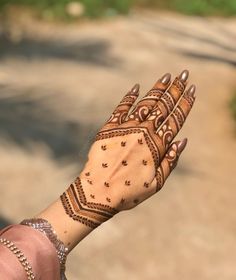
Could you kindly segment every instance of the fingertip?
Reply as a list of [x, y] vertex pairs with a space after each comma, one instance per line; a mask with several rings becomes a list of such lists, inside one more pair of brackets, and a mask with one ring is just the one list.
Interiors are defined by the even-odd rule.
[[188, 140], [189, 139], [185, 138], [183, 140], [178, 143], [178, 147], [179, 153], [183, 153], [182, 152], [185, 148], [187, 144]]
[[179, 78], [182, 82], [186, 82], [189, 76], [189, 72], [186, 68], [185, 70], [183, 70], [179, 76]]
[[131, 90], [132, 93], [137, 95], [139, 92], [140, 86], [137, 82], [137, 84], [135, 84], [133, 88]]
[[166, 85], [170, 82], [171, 78], [171, 74], [170, 73], [166, 73], [166, 75], [165, 73], [159, 81], [165, 85]]
[[188, 93], [191, 97], [195, 97], [196, 87], [195, 85], [191, 85], [189, 89], [188, 88]]

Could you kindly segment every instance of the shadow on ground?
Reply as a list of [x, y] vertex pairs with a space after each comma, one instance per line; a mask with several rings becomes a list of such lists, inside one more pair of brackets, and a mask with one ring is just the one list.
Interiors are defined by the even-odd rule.
[[22, 36], [18, 41], [11, 40], [6, 31], [0, 34], [0, 59], [8, 57], [14, 58], [14, 57], [26, 59], [41, 59], [39, 60], [55, 59], [66, 60], [78, 63], [78, 62], [106, 67], [114, 67], [120, 65], [120, 60], [109, 53], [110, 45], [108, 41], [100, 39], [88, 39], [78, 40], [75, 42], [62, 41], [58, 39], [56, 40], [38, 40], [34, 38], [29, 38]]
[[18, 145], [26, 149], [30, 147], [28, 143], [41, 143], [48, 147], [53, 157], [58, 159], [66, 157], [73, 161], [73, 160], [78, 161], [78, 155], [79, 157], [79, 161], [84, 161], [88, 150], [98, 129], [97, 124], [93, 123], [89, 123], [83, 124], [63, 119], [63, 117], [44, 105], [49, 98], [48, 96], [41, 97], [37, 99], [28, 98], [34, 95], [30, 92], [25, 92], [16, 96], [4, 98], [0, 98], [0, 138], [5, 139]]
[[[175, 52], [181, 55], [190, 57], [196, 59], [200, 60], [211, 61], [219, 63], [229, 64], [231, 66], [236, 67], [236, 61], [235, 57], [236, 51], [236, 33], [235, 33], [220, 25], [215, 22], [212, 22], [207, 19], [204, 19], [209, 26], [209, 29], [215, 32], [215, 35], [221, 35], [221, 37], [225, 37], [231, 44], [225, 42], [218, 38], [213, 36], [209, 36], [192, 32], [190, 34], [189, 30], [184, 30], [181, 26], [175, 25], [171, 22], [151, 21], [144, 20], [145, 23], [149, 25], [152, 29], [167, 33], [170, 38], [178, 39], [179, 43], [174, 47], [169, 47], [170, 52]], [[186, 41], [195, 42], [196, 46], [201, 46], [201, 44], [207, 45], [209, 49], [220, 51], [219, 55], [204, 53], [204, 48], [194, 49], [190, 51], [185, 49], [184, 45]]]
[[5, 227], [11, 224], [11, 222], [7, 220], [2, 217], [0, 217], [0, 229]]

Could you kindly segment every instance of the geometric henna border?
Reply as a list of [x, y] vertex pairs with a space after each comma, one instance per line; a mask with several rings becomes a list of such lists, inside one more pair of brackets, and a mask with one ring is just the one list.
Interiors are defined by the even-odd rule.
[[61, 201], [66, 213], [74, 220], [78, 221], [92, 228], [96, 228], [103, 222], [111, 218], [119, 212], [116, 209], [104, 204], [98, 203], [87, 202], [87, 201], [82, 185], [81, 181], [79, 177], [77, 177], [74, 184], [71, 184], [69, 188], [60, 196]]
[[92, 211], [96, 213], [98, 213], [92, 209], [95, 209], [104, 212], [99, 212], [101, 216], [102, 215], [109, 216], [109, 217], [114, 215], [118, 213], [118, 211], [114, 208], [113, 208], [108, 205], [103, 204], [99, 203], [88, 202], [84, 193], [81, 181], [79, 177], [77, 177], [75, 181], [76, 188], [79, 195], [79, 199], [82, 204], [90, 209], [86, 209], [89, 211]]
[[74, 214], [73, 210], [71, 206], [68, 198], [65, 192], [60, 196], [61, 201], [67, 215], [69, 215], [73, 220], [81, 222], [83, 224], [92, 228], [95, 228], [99, 226], [100, 224], [88, 219], [88, 218], [78, 215]]

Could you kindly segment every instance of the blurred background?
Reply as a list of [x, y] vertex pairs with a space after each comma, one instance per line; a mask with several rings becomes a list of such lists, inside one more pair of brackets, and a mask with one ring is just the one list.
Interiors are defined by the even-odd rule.
[[70, 1], [66, 0], [0, 0], [0, 216], [1, 226], [20, 222], [23, 218], [31, 217], [58, 197], [79, 172], [86, 160], [86, 154], [96, 133], [125, 93], [138, 81], [141, 85], [142, 94], [146, 93], [158, 78], [166, 72], [172, 72], [173, 78], [186, 68], [191, 72], [189, 85], [194, 82], [198, 87], [196, 104], [178, 138], [189, 137], [189, 144], [177, 168], [162, 191], [132, 211], [122, 213], [103, 225], [82, 241], [69, 257], [67, 268], [68, 280], [86, 279], [107, 280], [127, 279], [132, 280], [231, 280], [236, 279], [236, 181], [235, 174], [236, 158], [236, 1], [210, 0], [133, 0], [99, 0]]

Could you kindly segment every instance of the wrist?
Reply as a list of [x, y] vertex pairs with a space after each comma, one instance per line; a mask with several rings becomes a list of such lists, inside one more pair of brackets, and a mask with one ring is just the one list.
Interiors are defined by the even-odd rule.
[[73, 184], [65, 191], [61, 197], [61, 201], [64, 208], [65, 213], [72, 219], [89, 227], [93, 229], [97, 227], [106, 221], [114, 216], [118, 212], [113, 206], [111, 201], [106, 202], [106, 190], [100, 191], [103, 187], [99, 185], [91, 185], [85, 180], [83, 178], [77, 177]]
[[44, 234], [49, 240], [52, 243], [56, 250], [60, 265], [61, 276], [62, 275], [64, 275], [65, 271], [65, 267], [67, 255], [68, 253], [68, 249], [64, 244], [57, 236], [56, 232], [52, 226], [47, 220], [40, 218], [34, 218], [32, 219], [27, 219], [23, 220], [20, 224], [23, 225], [28, 226]]
[[69, 252], [81, 241], [92, 231], [92, 229], [72, 219], [66, 214], [61, 202], [59, 198], [57, 201], [52, 204], [46, 209], [35, 217], [36, 218], [41, 218], [47, 220], [52, 226], [56, 232], [59, 239], [64, 243], [67, 248], [68, 246], [68, 252]]

